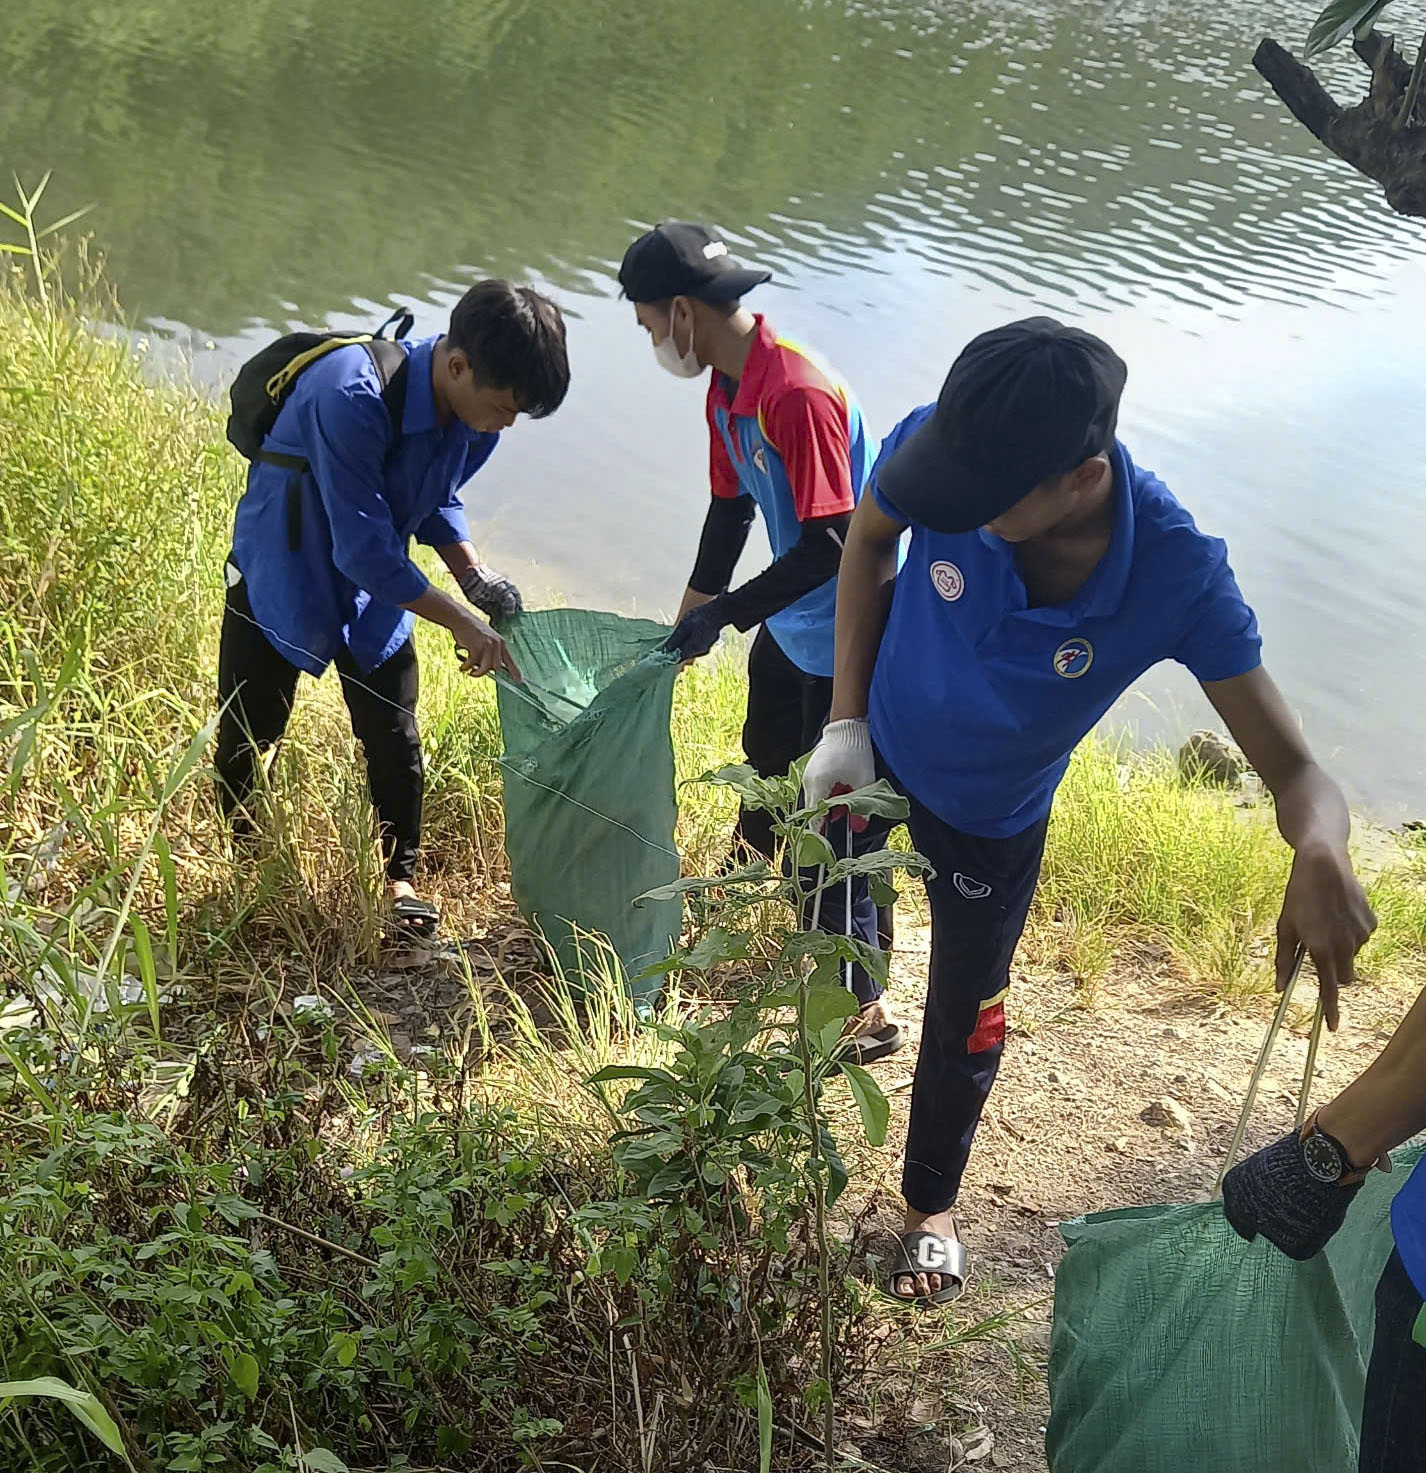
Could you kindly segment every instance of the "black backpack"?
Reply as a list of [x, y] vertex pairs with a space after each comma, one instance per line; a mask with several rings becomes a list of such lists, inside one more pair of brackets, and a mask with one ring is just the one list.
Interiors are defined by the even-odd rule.
[[[305, 458], [262, 449], [302, 370], [336, 348], [361, 344], [370, 356], [383, 386], [382, 397], [392, 428], [392, 447], [399, 438], [408, 379], [408, 356], [398, 343], [412, 328], [414, 317], [407, 309], [400, 308], [371, 334], [302, 331], [285, 335], [268, 344], [242, 365], [230, 389], [231, 409], [226, 428], [227, 438], [248, 461], [272, 464], [292, 471], [287, 490], [288, 543], [295, 552], [301, 541], [300, 481], [309, 464]], [[384, 336], [388, 328], [395, 328], [390, 338]]]

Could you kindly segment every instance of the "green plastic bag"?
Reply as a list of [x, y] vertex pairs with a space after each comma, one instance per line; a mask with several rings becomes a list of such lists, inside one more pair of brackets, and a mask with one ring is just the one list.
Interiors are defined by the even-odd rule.
[[[1051, 1473], [1177, 1473], [1188, 1467], [1222, 1473], [1355, 1473], [1366, 1375], [1373, 1335], [1375, 1287], [1394, 1247], [1388, 1213], [1395, 1193], [1423, 1152], [1419, 1144], [1394, 1154], [1394, 1174], [1371, 1173], [1353, 1202], [1345, 1223], [1323, 1252], [1303, 1264], [1289, 1259], [1261, 1237], [1248, 1244], [1229, 1226], [1219, 1202], [1131, 1209], [1090, 1215], [1060, 1225], [1069, 1247], [1057, 1272], [1049, 1367], [1051, 1406], [1045, 1446]], [[1301, 947], [1261, 1047], [1223, 1171], [1236, 1160], [1275, 1041], [1280, 1033], [1306, 954]], [[1324, 1018], [1319, 995], [1299, 1098], [1297, 1125], [1304, 1122]]]
[[[524, 679], [522, 686], [501, 678], [497, 698], [502, 731], [506, 843], [514, 897], [523, 915], [541, 930], [570, 980], [586, 978], [604, 967], [608, 955], [590, 936], [606, 936], [629, 978], [668, 954], [681, 928], [681, 903], [677, 898], [634, 905], [637, 896], [679, 880], [680, 862], [673, 837], [677, 813], [670, 717], [678, 660], [658, 650], [670, 631], [666, 625], [591, 611], [561, 609], [523, 614], [502, 630]], [[640, 1001], [657, 991], [656, 978], [640, 988]]]
[[1355, 1473], [1366, 1368], [1371, 1352], [1374, 1293], [1393, 1246], [1388, 1214], [1392, 1198], [1422, 1152], [1418, 1145], [1395, 1154], [1393, 1174], [1372, 1173], [1351, 1207], [1346, 1223], [1323, 1253], [1304, 1263], [1293, 1262], [1261, 1237], [1249, 1245], [1233, 1232], [1218, 1202], [1103, 1212], [1061, 1224], [1069, 1248], [1057, 1270], [1049, 1371], [1051, 1406], [1045, 1446], [1051, 1473], [1179, 1473], [1190, 1468], [1225, 1473]]

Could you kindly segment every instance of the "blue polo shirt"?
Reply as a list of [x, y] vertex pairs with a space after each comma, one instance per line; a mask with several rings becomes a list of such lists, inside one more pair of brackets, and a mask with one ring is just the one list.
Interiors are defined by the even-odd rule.
[[[908, 792], [948, 824], [982, 838], [1011, 836], [1045, 818], [1074, 748], [1137, 677], [1162, 660], [1178, 660], [1202, 682], [1234, 678], [1261, 664], [1257, 619], [1239, 592], [1221, 540], [1205, 536], [1160, 480], [1135, 466], [1121, 444], [1112, 454], [1115, 522], [1108, 551], [1079, 592], [1066, 604], [1029, 608], [1013, 545], [983, 530], [950, 536], [914, 524], [875, 667], [869, 702], [870, 731], [878, 751]], [[933, 411], [927, 404], [901, 422], [883, 444], [879, 466]], [[880, 491], [874, 469], [871, 484], [879, 508], [901, 523], [908, 521]]]
[[319, 676], [345, 643], [362, 671], [376, 669], [409, 639], [415, 616], [398, 606], [418, 599], [430, 585], [408, 556], [410, 538], [435, 548], [470, 539], [458, 491], [491, 455], [499, 435], [471, 431], [456, 417], [444, 428], [438, 421], [432, 382], [434, 337], [402, 345], [409, 354], [408, 380], [399, 437], [394, 441], [380, 379], [369, 354], [361, 345], [334, 350], [302, 371], [263, 448], [308, 459], [310, 469], [301, 478], [301, 544], [289, 549], [287, 510], [290, 470], [255, 461], [235, 513], [233, 560], [244, 576], [253, 613], [278, 652], [303, 671]]
[[1418, 1293], [1426, 1299], [1426, 1159], [1418, 1163], [1393, 1200], [1391, 1211], [1391, 1219], [1395, 1244], [1404, 1266]]

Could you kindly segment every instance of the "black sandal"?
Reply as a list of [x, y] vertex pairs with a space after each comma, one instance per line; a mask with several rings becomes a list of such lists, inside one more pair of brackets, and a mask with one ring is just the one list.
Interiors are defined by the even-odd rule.
[[[924, 1306], [951, 1302], [963, 1292], [967, 1271], [967, 1257], [965, 1247], [958, 1238], [921, 1230], [914, 1230], [898, 1235], [898, 1255], [887, 1275], [885, 1283], [886, 1292], [899, 1303]], [[943, 1281], [942, 1288], [929, 1295], [898, 1293], [895, 1285], [902, 1277], [937, 1274]]]
[[899, 1025], [892, 1023], [873, 1033], [846, 1037], [839, 1044], [827, 1072], [836, 1074], [842, 1060], [863, 1067], [876, 1063], [899, 1051], [907, 1042], [906, 1035]]
[[440, 920], [440, 912], [435, 906], [416, 897], [407, 896], [398, 898], [392, 903], [392, 914], [398, 933], [408, 939], [427, 940], [435, 936]]
[[906, 1036], [899, 1025], [892, 1023], [871, 1033], [854, 1036], [843, 1046], [842, 1053], [850, 1062], [864, 1066], [873, 1064], [899, 1051], [907, 1042]]

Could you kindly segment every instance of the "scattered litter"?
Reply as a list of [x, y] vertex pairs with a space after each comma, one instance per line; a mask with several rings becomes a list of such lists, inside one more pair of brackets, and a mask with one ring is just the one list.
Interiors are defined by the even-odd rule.
[[347, 1072], [352, 1078], [360, 1079], [364, 1077], [369, 1069], [386, 1061], [387, 1055], [379, 1050], [370, 1048], [358, 1049], [349, 1064]]
[[327, 1000], [316, 994], [304, 994], [295, 998], [292, 1003], [291, 1018], [294, 1023], [303, 1026], [313, 1026], [331, 1023], [334, 1018], [334, 1012], [331, 1005]]
[[38, 1022], [38, 1015], [27, 999], [20, 997], [0, 998], [0, 1034], [19, 1029], [28, 1029], [36, 1026]]
[[[72, 987], [49, 966], [35, 970], [31, 979], [33, 994], [41, 1004], [60, 1004], [78, 1002], [95, 1015], [106, 1015], [116, 1001], [119, 1007], [133, 1007], [146, 1002], [147, 992], [142, 980], [127, 973], [117, 980], [78, 966], [71, 966]], [[169, 985], [157, 989], [157, 1001], [161, 1004], [169, 1003], [181, 989]]]

